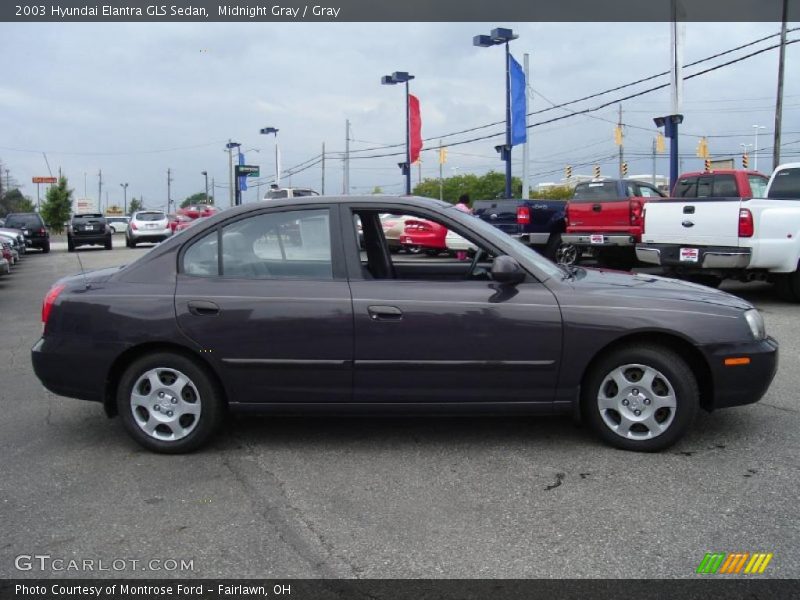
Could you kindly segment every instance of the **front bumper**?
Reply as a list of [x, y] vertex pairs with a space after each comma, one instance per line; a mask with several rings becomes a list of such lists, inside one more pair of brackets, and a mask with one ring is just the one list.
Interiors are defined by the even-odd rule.
[[616, 247], [629, 247], [636, 244], [636, 237], [628, 234], [588, 234], [568, 234], [562, 234], [561, 239], [563, 243], [571, 244], [580, 246], [599, 247], [607, 247], [611, 246]]
[[[708, 246], [698, 246], [674, 244], [651, 244], [638, 244], [636, 248], [637, 259], [642, 262], [663, 266], [678, 267], [689, 269], [746, 269], [749, 265], [751, 258], [751, 249], [740, 247]], [[697, 260], [681, 260], [681, 249], [697, 250]]]
[[[709, 408], [714, 409], [757, 403], [767, 391], [775, 375], [778, 364], [778, 342], [770, 337], [763, 340], [732, 344], [720, 344], [699, 347], [710, 365], [714, 391]], [[749, 364], [730, 366], [725, 365], [725, 358], [749, 358]]]

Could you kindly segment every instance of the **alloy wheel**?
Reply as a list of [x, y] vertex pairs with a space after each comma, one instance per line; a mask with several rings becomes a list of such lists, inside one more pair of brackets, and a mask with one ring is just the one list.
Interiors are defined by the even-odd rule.
[[199, 421], [202, 407], [200, 395], [196, 386], [185, 374], [173, 368], [155, 368], [147, 371], [138, 378], [133, 386], [130, 397], [130, 407], [134, 420], [141, 430], [154, 439], [165, 441], [175, 441], [186, 437], [194, 430]]

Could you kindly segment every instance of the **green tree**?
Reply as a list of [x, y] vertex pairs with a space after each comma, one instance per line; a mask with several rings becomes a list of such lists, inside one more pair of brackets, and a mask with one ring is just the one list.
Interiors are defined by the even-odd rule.
[[73, 190], [67, 188], [67, 177], [61, 177], [56, 185], [50, 187], [47, 192], [45, 200], [41, 206], [40, 213], [47, 226], [55, 233], [62, 233], [64, 228], [64, 224], [69, 220], [72, 209], [72, 198]]
[[143, 209], [143, 205], [141, 200], [133, 197], [128, 204], [128, 216], [132, 216], [134, 212], [138, 211]]
[[[468, 194], [471, 200], [489, 200], [503, 197], [505, 188], [505, 174], [491, 171], [483, 175], [465, 174], [444, 178], [442, 182], [443, 200], [454, 204], [462, 194]], [[438, 179], [426, 179], [415, 187], [413, 193], [420, 196], [439, 199], [440, 184]], [[516, 198], [520, 198], [522, 185], [520, 178], [512, 178], [512, 195]]]
[[531, 191], [530, 196], [531, 198], [552, 199], [560, 199], [567, 200], [571, 198], [574, 192], [574, 186], [566, 185], [557, 185], [534, 191]]
[[375, 186], [373, 189], [372, 194], [376, 195], [381, 194], [383, 194], [383, 191], [381, 187], [379, 186]]
[[[205, 192], [199, 192], [189, 196], [182, 201], [179, 208], [185, 208], [192, 205], [198, 205], [206, 203], [206, 197]], [[208, 203], [214, 205], [213, 197], [209, 195]]]
[[31, 200], [23, 195], [18, 189], [12, 189], [0, 199], [0, 216], [4, 216], [9, 213], [18, 212], [33, 212], [35, 208]]

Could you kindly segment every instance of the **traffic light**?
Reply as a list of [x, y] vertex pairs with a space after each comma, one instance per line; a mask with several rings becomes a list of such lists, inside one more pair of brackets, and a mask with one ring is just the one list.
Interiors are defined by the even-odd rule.
[[565, 179], [570, 180], [572, 177], [573, 170], [572, 166], [569, 165], [565, 167]]
[[708, 143], [706, 138], [702, 137], [699, 141], [696, 151], [696, 155], [701, 158], [707, 159], [709, 156]]
[[747, 153], [743, 153], [742, 158], [742, 165], [743, 169], [748, 169], [749, 167], [749, 156]]
[[659, 133], [658, 134], [656, 138], [656, 151], [659, 153], [664, 153], [666, 149], [665, 148], [665, 139], [663, 134]]
[[705, 159], [704, 164], [704, 168], [705, 172], [710, 172], [711, 168], [711, 160], [709, 159]]
[[442, 146], [439, 150], [439, 164], [445, 164], [447, 161], [447, 148]]
[[628, 164], [627, 162], [623, 162], [621, 166], [621, 170], [622, 174], [623, 177], [627, 177], [628, 173]]
[[614, 130], [614, 137], [615, 145], [620, 146], [623, 144], [623, 130], [621, 126], [617, 125]]
[[600, 166], [599, 165], [595, 165], [593, 168], [593, 174], [594, 178], [599, 178], [601, 174]]

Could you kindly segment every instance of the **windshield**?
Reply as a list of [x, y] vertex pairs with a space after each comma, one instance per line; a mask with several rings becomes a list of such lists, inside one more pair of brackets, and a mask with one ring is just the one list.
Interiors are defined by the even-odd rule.
[[42, 219], [37, 215], [14, 215], [6, 218], [6, 228], [34, 228], [42, 226]]
[[143, 221], [160, 221], [166, 219], [165, 213], [159, 212], [148, 212], [146, 213], [138, 213], [136, 216], [136, 220]]
[[769, 191], [768, 197], [775, 199], [800, 199], [800, 168], [787, 168], [776, 173], [772, 181]]

